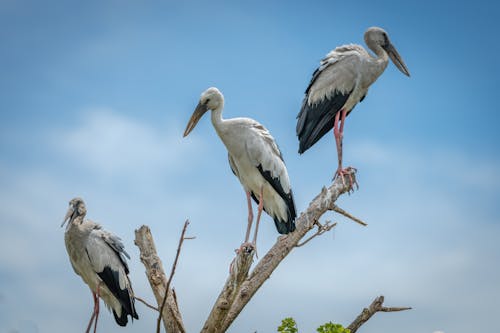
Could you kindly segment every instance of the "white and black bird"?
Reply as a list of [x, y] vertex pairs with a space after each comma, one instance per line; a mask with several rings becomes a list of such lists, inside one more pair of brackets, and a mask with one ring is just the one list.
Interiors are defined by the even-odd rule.
[[211, 121], [219, 137], [227, 148], [230, 167], [242, 185], [246, 193], [248, 208], [248, 224], [244, 243], [248, 243], [253, 217], [251, 202], [251, 196], [258, 205], [258, 212], [252, 244], [255, 246], [262, 209], [273, 218], [278, 232], [282, 234], [287, 234], [295, 230], [296, 209], [288, 174], [280, 151], [274, 139], [266, 128], [255, 120], [248, 118], [242, 118], [222, 119], [222, 112], [224, 105], [224, 98], [222, 94], [217, 88], [211, 87], [202, 93], [198, 104], [185, 129], [184, 137], [190, 133], [204, 114], [211, 109]]
[[68, 222], [65, 233], [65, 243], [71, 264], [74, 270], [89, 287], [92, 293], [94, 302], [94, 309], [86, 331], [88, 333], [94, 320], [94, 332], [96, 331], [99, 309], [99, 298], [102, 298], [107, 307], [111, 309], [118, 325], [126, 326], [129, 314], [132, 318], [138, 319], [135, 307], [133, 290], [128, 276], [129, 270], [125, 257], [130, 258], [125, 250], [120, 238], [102, 229], [101, 225], [85, 219], [87, 210], [84, 201], [80, 198], [74, 198], [69, 203], [69, 208], [61, 226]]
[[383, 72], [387, 66], [389, 57], [403, 74], [410, 76], [408, 69], [401, 57], [389, 39], [388, 35], [382, 28], [372, 27], [365, 32], [364, 37], [366, 45], [375, 53], [374, 57], [361, 46], [352, 44], [340, 46], [328, 53], [325, 58], [321, 60], [320, 65], [314, 72], [311, 80], [306, 90], [301, 109], [297, 117], [296, 133], [299, 140], [299, 153], [302, 154], [312, 146], [329, 131], [333, 128], [337, 148], [338, 160], [338, 168], [335, 175], [342, 176], [348, 172], [342, 168], [342, 147], [343, 129], [346, 117], [352, 111], [356, 104], [364, 99], [370, 86]]

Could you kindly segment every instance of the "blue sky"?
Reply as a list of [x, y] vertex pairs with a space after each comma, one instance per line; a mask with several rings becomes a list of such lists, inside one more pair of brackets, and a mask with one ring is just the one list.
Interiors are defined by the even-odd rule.
[[[225, 95], [225, 117], [249, 116], [267, 126], [279, 144], [287, 164], [299, 211], [303, 210], [322, 187], [329, 184], [336, 165], [335, 143], [329, 135], [300, 157], [294, 125], [304, 91], [320, 59], [338, 44], [362, 43], [365, 29], [376, 24], [386, 29], [413, 76], [406, 78], [391, 63], [345, 123], [344, 162], [358, 168], [359, 191], [341, 198], [337, 204], [370, 223], [365, 229], [333, 213], [324, 217], [340, 223], [336, 230], [291, 253], [235, 321], [229, 332], [273, 332], [283, 317], [293, 316], [304, 333], [330, 320], [347, 324], [377, 295], [385, 294], [387, 305], [414, 307], [406, 313], [376, 315], [363, 329], [368, 332], [442, 332], [499, 331], [500, 325], [491, 319], [500, 305], [500, 208], [500, 138], [496, 89], [498, 85], [498, 5], [490, 1], [463, 2], [343, 1], [231, 1], [81, 1], [1, 1], [0, 6], [0, 277], [0, 332], [80, 331], [85, 327], [92, 308], [90, 292], [69, 265], [60, 224], [70, 198], [81, 195], [87, 203], [89, 217], [121, 236], [131, 257], [131, 278], [137, 295], [153, 300], [133, 239], [133, 230], [145, 223], [151, 226], [166, 268], [171, 265], [183, 220], [191, 219], [189, 233], [198, 238], [185, 244], [174, 282], [188, 332], [199, 331], [225, 279], [233, 253], [243, 239], [246, 220], [245, 193], [227, 165], [227, 154], [206, 117], [186, 140], [181, 135], [203, 89], [216, 85]], [[265, 215], [259, 235], [259, 252], [267, 251], [277, 237], [271, 218]], [[139, 303], [137, 311], [142, 318], [122, 331], [139, 332], [154, 329], [154, 314]], [[117, 331], [113, 317], [104, 311], [99, 324], [101, 331]]]

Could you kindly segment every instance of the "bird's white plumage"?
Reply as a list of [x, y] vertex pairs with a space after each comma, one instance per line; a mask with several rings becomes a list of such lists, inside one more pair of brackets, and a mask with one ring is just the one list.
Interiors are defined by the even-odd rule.
[[202, 95], [199, 103], [189, 122], [185, 132], [185, 137], [194, 128], [201, 117], [207, 110], [211, 110], [211, 117], [212, 123], [219, 137], [226, 147], [229, 155], [229, 161], [231, 168], [240, 181], [246, 192], [251, 193], [255, 198], [259, 198], [261, 191], [263, 195], [263, 208], [275, 221], [279, 231], [285, 233], [284, 229], [279, 229], [279, 223], [286, 223], [288, 232], [294, 231], [295, 208], [288, 174], [279, 149], [274, 139], [266, 128], [255, 120], [248, 118], [242, 118], [222, 119], [224, 100], [222, 93], [216, 88], [209, 88]]
[[240, 181], [245, 190], [253, 193], [257, 196], [261, 188], [263, 189], [264, 203], [264, 208], [266, 212], [272, 216], [277, 216], [285, 222], [288, 218], [288, 212], [287, 203], [283, 200], [272, 186], [262, 175], [258, 168], [260, 165], [264, 172], [269, 172], [271, 176], [277, 180], [285, 193], [290, 193], [291, 189], [288, 174], [279, 149], [271, 135], [264, 126], [254, 120], [247, 118], [235, 118], [226, 120], [224, 122], [217, 125], [216, 130], [227, 149], [230, 157], [229, 159], [231, 167]]
[[119, 254], [120, 252], [116, 250], [116, 244], [114, 240], [116, 237], [96, 225], [96, 226], [90, 233], [88, 237], [86, 248], [89, 260], [94, 272], [99, 273], [103, 272], [105, 267], [108, 266], [114, 271], [118, 272], [119, 283], [120, 289], [126, 289], [130, 288], [130, 282], [127, 276], [127, 271], [128, 269], [123, 259]]
[[70, 202], [70, 207], [66, 219], [70, 219], [65, 234], [65, 243], [71, 264], [74, 270], [90, 288], [92, 292], [97, 293], [99, 285], [99, 295], [103, 300], [107, 307], [112, 309], [118, 317], [122, 316], [123, 305], [110, 289], [105, 281], [103, 281], [99, 275], [107, 268], [117, 273], [119, 289], [128, 293], [129, 299], [125, 302], [129, 302], [133, 316], [137, 317], [134, 307], [133, 292], [130, 281], [128, 277], [128, 267], [124, 256], [128, 256], [119, 237], [107, 231], [103, 230], [100, 225], [89, 220], [85, 219], [86, 209], [82, 199], [76, 198]]

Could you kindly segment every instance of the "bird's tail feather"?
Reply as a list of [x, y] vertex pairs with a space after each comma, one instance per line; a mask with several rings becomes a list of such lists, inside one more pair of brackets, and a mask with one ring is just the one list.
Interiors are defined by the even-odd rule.
[[287, 234], [296, 230], [294, 219], [290, 219], [287, 221], [282, 221], [277, 218], [274, 219], [274, 220], [277, 231], [281, 234]]
[[122, 312], [120, 318], [113, 309], [113, 313], [116, 323], [121, 326], [126, 326], [128, 322], [127, 314], [122, 307]]

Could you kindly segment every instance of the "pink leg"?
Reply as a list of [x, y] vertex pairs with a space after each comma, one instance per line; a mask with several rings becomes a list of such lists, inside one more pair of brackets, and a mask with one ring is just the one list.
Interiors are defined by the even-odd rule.
[[94, 333], [96, 333], [96, 329], [98, 320], [99, 312], [99, 308], [100, 286], [100, 282], [97, 287], [96, 302], [96, 314], [94, 326]]
[[263, 209], [263, 188], [261, 187], [259, 199], [258, 213], [256, 223], [256, 228], [254, 234], [253, 243], [256, 248], [256, 242], [260, 220]]
[[[248, 221], [246, 233], [244, 242], [241, 244], [240, 248], [235, 250], [237, 254], [238, 253], [243, 250], [248, 251], [252, 250], [253, 248], [253, 244], [248, 242], [249, 236], [250, 236], [250, 232], [253, 221], [253, 214], [251, 202], [251, 196], [250, 192], [246, 192], [248, 211]], [[230, 267], [230, 272], [231, 270], [231, 265]]]
[[345, 109], [341, 109], [335, 116], [334, 125], [334, 134], [336, 142], [338, 157], [338, 168], [335, 174], [334, 179], [338, 176], [342, 177], [342, 180], [345, 186], [344, 176], [348, 175], [350, 181], [349, 190], [351, 190], [354, 182], [358, 188], [359, 187], [357, 183], [355, 183], [352, 177], [351, 172], [356, 169], [349, 167], [342, 169], [342, 161], [343, 133], [344, 125], [347, 112]]
[[253, 214], [251, 202], [251, 196], [250, 192], [246, 192], [247, 201], [248, 211], [248, 221], [245, 239], [244, 243], [247, 243], [249, 238], [251, 226], [252, 226], [253, 218]]
[[94, 306], [93, 310], [92, 315], [89, 322], [86, 330], [85, 333], [89, 333], [93, 322], [96, 315], [96, 309], [97, 305], [96, 305], [98, 301], [97, 295], [93, 292], [91, 290], [94, 302]]
[[[339, 129], [340, 116], [343, 111], [342, 109], [341, 111], [337, 112], [335, 116], [334, 125], [333, 132], [334, 130], [334, 135], [336, 143], [338, 159], [338, 168], [336, 174], [334, 178], [341, 172], [338, 171], [342, 170], [342, 133]], [[343, 121], [342, 123], [342, 131], [343, 129]]]

